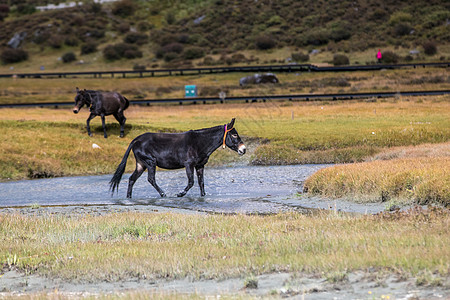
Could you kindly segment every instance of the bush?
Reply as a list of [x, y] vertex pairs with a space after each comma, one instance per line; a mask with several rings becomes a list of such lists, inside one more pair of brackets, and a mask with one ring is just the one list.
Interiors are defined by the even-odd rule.
[[65, 44], [68, 46], [75, 47], [73, 46], [78, 46], [79, 41], [76, 37], [72, 36], [67, 36], [64, 41], [64, 45]]
[[344, 65], [348, 65], [349, 63], [349, 58], [347, 56], [340, 54], [335, 54], [333, 57], [333, 64], [336, 66]]
[[382, 57], [381, 62], [384, 63], [397, 63], [399, 60], [399, 56], [391, 51], [386, 51], [382, 53]]
[[142, 57], [142, 53], [138, 48], [136, 45], [124, 43], [118, 43], [120, 44], [109, 45], [103, 50], [103, 54], [106, 59], [109, 60], [116, 60], [121, 58], [134, 59], [132, 58]]
[[116, 15], [123, 17], [127, 17], [133, 15], [136, 8], [134, 3], [130, 0], [121, 0], [123, 1], [114, 2], [112, 10], [112, 12], [115, 16]]
[[204, 48], [193, 46], [186, 48], [183, 53], [183, 57], [186, 59], [196, 59], [204, 57], [205, 53], [203, 49]]
[[291, 56], [293, 61], [300, 62], [307, 62], [309, 60], [309, 56], [308, 54], [304, 54], [304, 53], [299, 52], [297, 53], [292, 53]]
[[394, 30], [394, 34], [397, 36], [404, 36], [410, 34], [412, 27], [409, 25], [405, 23], [400, 23], [396, 25], [395, 24]]
[[91, 42], [87, 42], [81, 46], [81, 55], [83, 55], [93, 53], [97, 51], [97, 45], [95, 43]]
[[[169, 61], [173, 59], [174, 57], [183, 52], [184, 48], [184, 47], [182, 44], [178, 43], [170, 43], [158, 49], [155, 54], [157, 58], [163, 58], [166, 54], [173, 53], [168, 56], [172, 59], [165, 61]], [[175, 56], [173, 55], [174, 53], [175, 55]]]
[[273, 48], [277, 45], [276, 44], [275, 40], [271, 37], [267, 35], [263, 35], [265, 36], [261, 36], [257, 37], [255, 43], [257, 48], [261, 50], [265, 50]]
[[422, 46], [426, 55], [435, 55], [437, 52], [437, 48], [435, 43], [433, 42], [427, 42], [422, 45]]
[[47, 42], [52, 48], [58, 49], [61, 48], [61, 47], [63, 43], [63, 37], [59, 35], [51, 35]]
[[134, 32], [131, 32], [126, 35], [124, 39], [124, 42], [132, 44], [142, 45], [148, 42], [148, 37], [146, 34]]
[[74, 53], [72, 52], [67, 52], [69, 53], [65, 53], [62, 57], [62, 61], [65, 63], [68, 63], [76, 60], [76, 57]]
[[28, 53], [24, 50], [20, 49], [16, 49], [6, 48], [1, 54], [1, 59], [4, 64], [15, 63], [27, 60], [28, 58]]
[[16, 12], [19, 14], [25, 15], [28, 14], [34, 14], [32, 13], [36, 12], [35, 6], [31, 4], [18, 4], [16, 8]]

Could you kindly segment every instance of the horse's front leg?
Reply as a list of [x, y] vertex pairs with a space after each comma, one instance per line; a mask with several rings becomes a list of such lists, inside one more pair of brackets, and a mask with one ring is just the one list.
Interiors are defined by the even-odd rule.
[[188, 184], [185, 189], [181, 192], [177, 194], [177, 197], [182, 197], [191, 189], [194, 184], [194, 167], [190, 165], [186, 166], [186, 172], [188, 179]]
[[105, 115], [103, 114], [101, 114], [102, 125], [104, 133], [104, 138], [107, 138], [106, 128], [105, 119]]
[[200, 192], [202, 197], [206, 195], [204, 187], [204, 166], [199, 166], [201, 167], [196, 167], [196, 171], [198, 180], [198, 183], [200, 188]]
[[95, 118], [96, 115], [92, 113], [90, 113], [90, 114], [86, 122], [87, 122], [87, 129], [88, 135], [92, 137], [93, 136], [91, 132], [90, 125], [90, 121], [94, 118]]

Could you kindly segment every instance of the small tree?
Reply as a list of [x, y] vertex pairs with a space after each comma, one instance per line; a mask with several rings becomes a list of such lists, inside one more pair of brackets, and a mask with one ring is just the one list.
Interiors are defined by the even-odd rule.
[[265, 35], [257, 37], [255, 43], [256, 43], [256, 47], [261, 50], [265, 50], [273, 48], [277, 45], [276, 44], [275, 40], [271, 37], [267, 35]]
[[348, 65], [349, 63], [349, 58], [346, 56], [342, 54], [335, 54], [333, 58], [333, 64], [336, 66], [344, 65]]
[[437, 52], [437, 48], [435, 43], [430, 41], [431, 42], [427, 42], [422, 45], [423, 49], [424, 49], [424, 53], [427, 55], [435, 55]]
[[76, 60], [76, 57], [74, 53], [72, 52], [67, 52], [69, 53], [65, 53], [62, 57], [62, 61], [65, 63], [68, 63]]

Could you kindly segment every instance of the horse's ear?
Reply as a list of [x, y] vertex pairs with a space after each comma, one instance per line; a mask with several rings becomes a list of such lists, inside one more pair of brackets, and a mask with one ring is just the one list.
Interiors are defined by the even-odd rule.
[[80, 88], [76, 87], [76, 92], [79, 93], [79, 89]]
[[229, 129], [233, 128], [235, 122], [235, 118], [234, 117], [228, 125], [227, 123], [227, 128]]

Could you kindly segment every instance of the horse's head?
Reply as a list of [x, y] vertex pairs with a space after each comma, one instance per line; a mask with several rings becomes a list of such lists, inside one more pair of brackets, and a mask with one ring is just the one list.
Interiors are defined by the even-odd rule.
[[89, 94], [86, 90], [87, 89], [81, 90], [79, 90], [77, 86], [76, 90], [77, 94], [75, 97], [75, 105], [73, 109], [73, 111], [76, 115], [79, 112], [83, 105], [86, 105], [88, 108], [91, 104], [91, 98]]
[[235, 118], [233, 118], [230, 123], [226, 124], [225, 127], [225, 132], [223, 146], [224, 148], [226, 144], [226, 146], [235, 151], [240, 155], [242, 155], [246, 153], [246, 147], [240, 137], [238, 133], [234, 127]]

